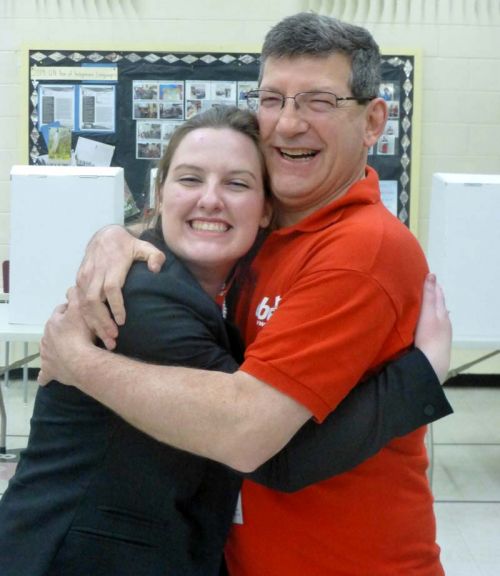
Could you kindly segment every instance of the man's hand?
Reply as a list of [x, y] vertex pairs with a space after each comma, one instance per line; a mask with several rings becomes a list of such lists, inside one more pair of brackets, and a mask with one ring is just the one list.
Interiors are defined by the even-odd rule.
[[444, 295], [441, 287], [437, 284], [435, 275], [429, 274], [424, 282], [422, 306], [415, 334], [415, 346], [425, 354], [442, 384], [445, 381], [449, 370], [451, 353], [452, 328], [448, 312], [446, 308]]
[[69, 289], [68, 294], [69, 302], [56, 308], [45, 326], [44, 333], [40, 345], [41, 369], [38, 376], [39, 384], [44, 385], [53, 380], [57, 380], [62, 383], [71, 384], [73, 380], [72, 367], [78, 359], [83, 346], [93, 345], [93, 335], [84, 320], [79, 307], [75, 289]]
[[[105, 228], [96, 233], [89, 243], [85, 256], [77, 275], [78, 300], [84, 319], [88, 326], [103, 342], [106, 347], [111, 350], [115, 347], [118, 333], [117, 326], [123, 324], [125, 320], [125, 312], [122, 294], [122, 288], [131, 265], [136, 260], [146, 261], [149, 269], [153, 272], [159, 271], [165, 260], [164, 254], [149, 243], [138, 239], [133, 236], [120, 226], [113, 225]], [[111, 310], [111, 315], [106, 303], [108, 303]]]

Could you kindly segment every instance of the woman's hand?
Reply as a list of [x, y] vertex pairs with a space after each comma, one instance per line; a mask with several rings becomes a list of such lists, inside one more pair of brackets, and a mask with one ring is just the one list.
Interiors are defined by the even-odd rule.
[[137, 260], [146, 261], [149, 269], [153, 272], [159, 271], [165, 260], [164, 254], [149, 243], [136, 238], [120, 226], [114, 225], [105, 228], [96, 233], [89, 243], [85, 256], [77, 275], [77, 298], [84, 319], [91, 331], [101, 339], [106, 347], [111, 350], [115, 347], [118, 333], [117, 325], [122, 325], [125, 320], [125, 312], [122, 294], [122, 288], [129, 270], [133, 262]]
[[443, 292], [434, 274], [428, 274], [424, 283], [422, 305], [415, 335], [415, 346], [425, 354], [442, 384], [445, 381], [449, 370], [451, 354], [452, 328]]

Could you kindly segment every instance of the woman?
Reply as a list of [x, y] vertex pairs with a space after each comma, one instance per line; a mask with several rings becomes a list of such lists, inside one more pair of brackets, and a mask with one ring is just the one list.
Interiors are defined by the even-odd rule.
[[[220, 568], [223, 545], [231, 523], [241, 479], [230, 469], [214, 462], [165, 446], [136, 430], [80, 391], [54, 382], [38, 391], [29, 442], [0, 506], [0, 549], [3, 576], [31, 575], [114, 576], [216, 575]], [[256, 120], [250, 113], [231, 108], [214, 108], [187, 121], [176, 131], [158, 168], [159, 211], [157, 225], [144, 235], [167, 254], [166, 264], [158, 275], [151, 274], [143, 263], [136, 264], [129, 274], [124, 290], [128, 320], [120, 332], [117, 351], [146, 361], [236, 372], [242, 351], [235, 330], [225, 323], [216, 301], [234, 276], [244, 274], [244, 262], [235, 268], [237, 261], [252, 247], [259, 229], [268, 225], [272, 213], [266, 196], [267, 182]], [[354, 466], [377, 451], [393, 436], [404, 434], [430, 420], [416, 422], [412, 407], [413, 382], [436, 378], [421, 352], [413, 351], [376, 377], [359, 386], [321, 427], [309, 422], [281, 453], [250, 476], [257, 481], [278, 489], [294, 490]], [[388, 421], [396, 404], [398, 413], [396, 421]], [[352, 427], [359, 431], [353, 446]], [[345, 437], [351, 442], [345, 450]]]

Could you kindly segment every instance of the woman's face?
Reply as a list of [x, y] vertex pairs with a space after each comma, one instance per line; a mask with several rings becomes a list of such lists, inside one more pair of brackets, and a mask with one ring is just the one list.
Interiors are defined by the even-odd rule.
[[161, 190], [161, 212], [163, 233], [165, 240], [174, 253], [182, 259], [194, 275], [200, 280], [209, 275], [217, 275], [222, 283], [238, 258], [250, 250], [260, 226], [267, 226], [270, 218], [270, 209], [264, 197], [261, 163], [257, 149], [251, 139], [232, 129], [201, 128], [188, 133], [180, 143], [172, 158], [169, 171]]

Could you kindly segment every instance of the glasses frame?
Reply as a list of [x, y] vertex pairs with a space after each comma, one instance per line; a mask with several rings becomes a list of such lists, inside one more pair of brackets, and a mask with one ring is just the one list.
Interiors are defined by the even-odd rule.
[[254, 97], [258, 99], [260, 94], [263, 93], [275, 94], [281, 98], [281, 104], [279, 108], [280, 113], [284, 108], [287, 100], [290, 99], [294, 101], [296, 111], [301, 109], [295, 98], [305, 94], [327, 94], [335, 98], [335, 105], [333, 109], [338, 109], [338, 102], [347, 101], [355, 101], [360, 104], [365, 104], [375, 99], [375, 96], [367, 97], [353, 97], [355, 96], [340, 97], [333, 93], [325, 90], [308, 91], [304, 91], [297, 93], [293, 96], [286, 96], [277, 91], [262, 89], [255, 89], [247, 92], [245, 96], [248, 103], [249, 108], [254, 111], [258, 110], [260, 106], [253, 108], [250, 104], [250, 98]]

